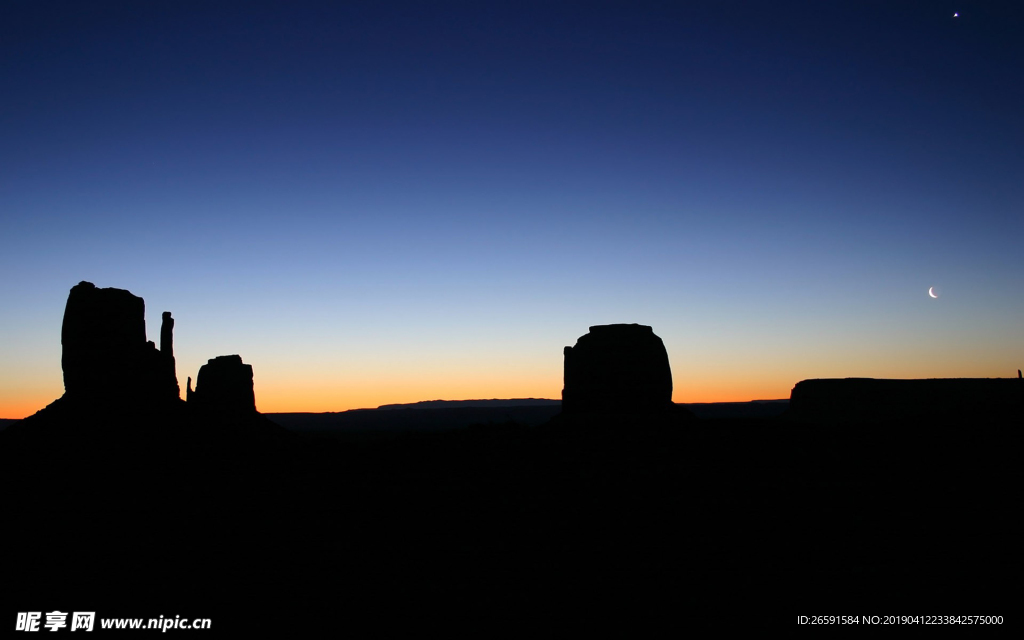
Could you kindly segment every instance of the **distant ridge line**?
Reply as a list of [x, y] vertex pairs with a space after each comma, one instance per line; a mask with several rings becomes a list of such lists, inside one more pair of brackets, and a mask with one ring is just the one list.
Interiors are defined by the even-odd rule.
[[526, 406], [547, 406], [560, 405], [562, 400], [548, 399], [524, 398], [522, 399], [482, 399], [460, 400], [432, 400], [401, 404], [387, 404], [378, 406], [377, 410], [414, 409], [427, 409], [473, 407], [503, 407]]

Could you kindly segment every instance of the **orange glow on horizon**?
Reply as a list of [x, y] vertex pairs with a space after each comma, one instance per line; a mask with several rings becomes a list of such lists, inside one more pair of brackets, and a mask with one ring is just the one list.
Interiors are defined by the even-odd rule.
[[[254, 383], [257, 408], [261, 413], [321, 413], [373, 408], [388, 404], [403, 404], [434, 400], [512, 399], [530, 398], [559, 400], [562, 388], [561, 371], [549, 376], [511, 375], [502, 376], [479, 371], [474, 378], [454, 371], [419, 377], [407, 371], [398, 374], [379, 372], [363, 372], [362, 377], [318, 377], [311, 379], [278, 374], [256, 375]], [[778, 380], [762, 379], [753, 374], [738, 381], [735, 376], [695, 377], [686, 372], [674, 376], [673, 401], [680, 404], [732, 402], [788, 399], [792, 388], [802, 379], [856, 377], [899, 378], [955, 377], [1002, 377], [978, 366], [973, 370], [917, 375], [917, 371], [901, 371], [894, 375], [877, 375], [881, 372], [843, 372], [822, 369], [809, 375], [793, 376]], [[63, 389], [26, 388], [22, 386], [0, 393], [0, 419], [21, 419], [32, 415], [61, 396]]]
[[[429, 384], [383, 385], [378, 389], [333, 387], [326, 385], [263, 385], [256, 380], [256, 403], [260, 413], [321, 413], [373, 408], [388, 404], [402, 404], [433, 400], [511, 399], [531, 398], [560, 400], [561, 396], [561, 384], [513, 384], [502, 386], [475, 384], [469, 381], [444, 387]], [[706, 386], [675, 389], [672, 401], [679, 403], [743, 402], [752, 400], [787, 399], [794, 383], [787, 385], [748, 385], [740, 387], [723, 387]], [[52, 395], [39, 394], [0, 402], [0, 417], [7, 419], [20, 419], [30, 416], [59, 397], [60, 393]]]
[[53, 396], [45, 396], [42, 394], [32, 394], [31, 396], [27, 396], [14, 399], [6, 399], [0, 403], [0, 418], [7, 419], [22, 419], [31, 415], [44, 408], [58, 398], [60, 394]]

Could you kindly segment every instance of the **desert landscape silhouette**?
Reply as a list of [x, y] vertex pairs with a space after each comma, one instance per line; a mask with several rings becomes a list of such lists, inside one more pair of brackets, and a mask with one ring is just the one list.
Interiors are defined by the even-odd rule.
[[1008, 611], [1012, 600], [1016, 460], [1024, 410], [1024, 380], [810, 380], [797, 383], [789, 403], [751, 413], [726, 405], [724, 416], [671, 403], [672, 374], [663, 344], [650, 327], [633, 324], [594, 326], [566, 351], [563, 402], [536, 400], [442, 403], [368, 410], [375, 418], [347, 423], [335, 415], [282, 415], [284, 428], [255, 410], [252, 369], [237, 355], [212, 357], [180, 399], [174, 364], [171, 313], [164, 313], [159, 348], [146, 340], [143, 300], [127, 291], [81, 282], [70, 291], [61, 332], [65, 395], [0, 433], [0, 466], [10, 522], [6, 535], [9, 576], [19, 581], [10, 603], [25, 608], [38, 601], [140, 617], [168, 607], [234, 628], [310, 630], [327, 622], [309, 612], [344, 602], [350, 617], [397, 625], [395, 613], [444, 621], [478, 615], [526, 621], [646, 617], [646, 622], [715, 628], [721, 615], [743, 625], [783, 625], [800, 611], [878, 611], [959, 608]]
[[0, 3], [0, 490], [4, 508], [1, 624], [27, 626], [90, 611], [102, 620], [211, 620], [211, 635], [297, 637], [594, 633], [648, 636], [817, 628], [812, 616], [846, 616], [873, 627], [908, 616], [988, 616], [1015, 623], [1024, 351], [1024, 180], [1024, 3], [1017, 0], [806, 2], [287, 0], [13, 0]]

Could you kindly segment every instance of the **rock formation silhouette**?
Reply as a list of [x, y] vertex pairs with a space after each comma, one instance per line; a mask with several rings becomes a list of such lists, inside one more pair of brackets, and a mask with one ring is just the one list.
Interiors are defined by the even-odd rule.
[[98, 288], [91, 283], [83, 281], [71, 289], [66, 306], [62, 328], [62, 364], [65, 386], [65, 398], [75, 403], [98, 404], [130, 404], [168, 405], [180, 399], [171, 345], [173, 321], [169, 312], [164, 313], [160, 351], [146, 337], [144, 300], [125, 290], [113, 288]]
[[160, 351], [164, 356], [165, 360], [170, 368], [170, 371], [175, 381], [175, 395], [180, 398], [180, 388], [177, 383], [175, 362], [173, 351], [173, 334], [174, 320], [169, 311], [164, 311], [162, 317]]
[[209, 414], [240, 416], [256, 414], [253, 381], [253, 370], [251, 365], [244, 364], [240, 355], [226, 355], [211, 359], [199, 369], [195, 391], [191, 390], [191, 377], [188, 382], [187, 400], [190, 407], [194, 407], [201, 412]]
[[114, 288], [101, 288], [84, 281], [70, 289], [62, 329], [62, 363], [65, 385], [65, 395], [8, 430], [18, 437], [41, 438], [73, 434], [76, 438], [96, 436], [93, 446], [103, 450], [150, 438], [154, 440], [170, 436], [182, 441], [255, 435], [278, 437], [289, 433], [255, 410], [252, 366], [243, 364], [240, 355], [215, 357], [199, 370], [199, 388], [193, 393], [189, 379], [188, 404], [180, 398], [173, 349], [174, 320], [169, 311], [162, 314], [159, 351], [146, 337], [144, 300], [128, 291]]
[[580, 337], [575, 346], [564, 348], [564, 386], [562, 394], [563, 411], [566, 415], [601, 413], [646, 413], [661, 412], [672, 408], [672, 377], [667, 353], [662, 341], [649, 326], [634, 324], [591, 325], [588, 334]]
[[815, 379], [802, 381], [796, 384], [791, 393], [789, 417], [799, 421], [826, 424], [863, 424], [893, 422], [935, 423], [976, 419], [997, 420], [1020, 414], [1023, 398], [1019, 391], [1019, 381], [1011, 378], [971, 379], [888, 379], [849, 378], [845, 379]]

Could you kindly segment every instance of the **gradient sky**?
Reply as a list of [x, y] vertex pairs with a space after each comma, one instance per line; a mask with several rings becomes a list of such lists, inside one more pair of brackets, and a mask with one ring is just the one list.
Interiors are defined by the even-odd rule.
[[560, 397], [563, 349], [595, 324], [634, 322], [651, 325], [669, 349], [677, 403], [784, 398], [798, 380], [819, 377], [1010, 377], [1024, 359], [1024, 2], [794, 2], [246, 2], [5, 0], [0, 9], [0, 417], [24, 417], [61, 395], [60, 328], [68, 290], [81, 279], [145, 297], [149, 337], [158, 342], [161, 311], [173, 311], [180, 386], [210, 357], [237, 353], [253, 366], [260, 411], [330, 411], [439, 398]]

